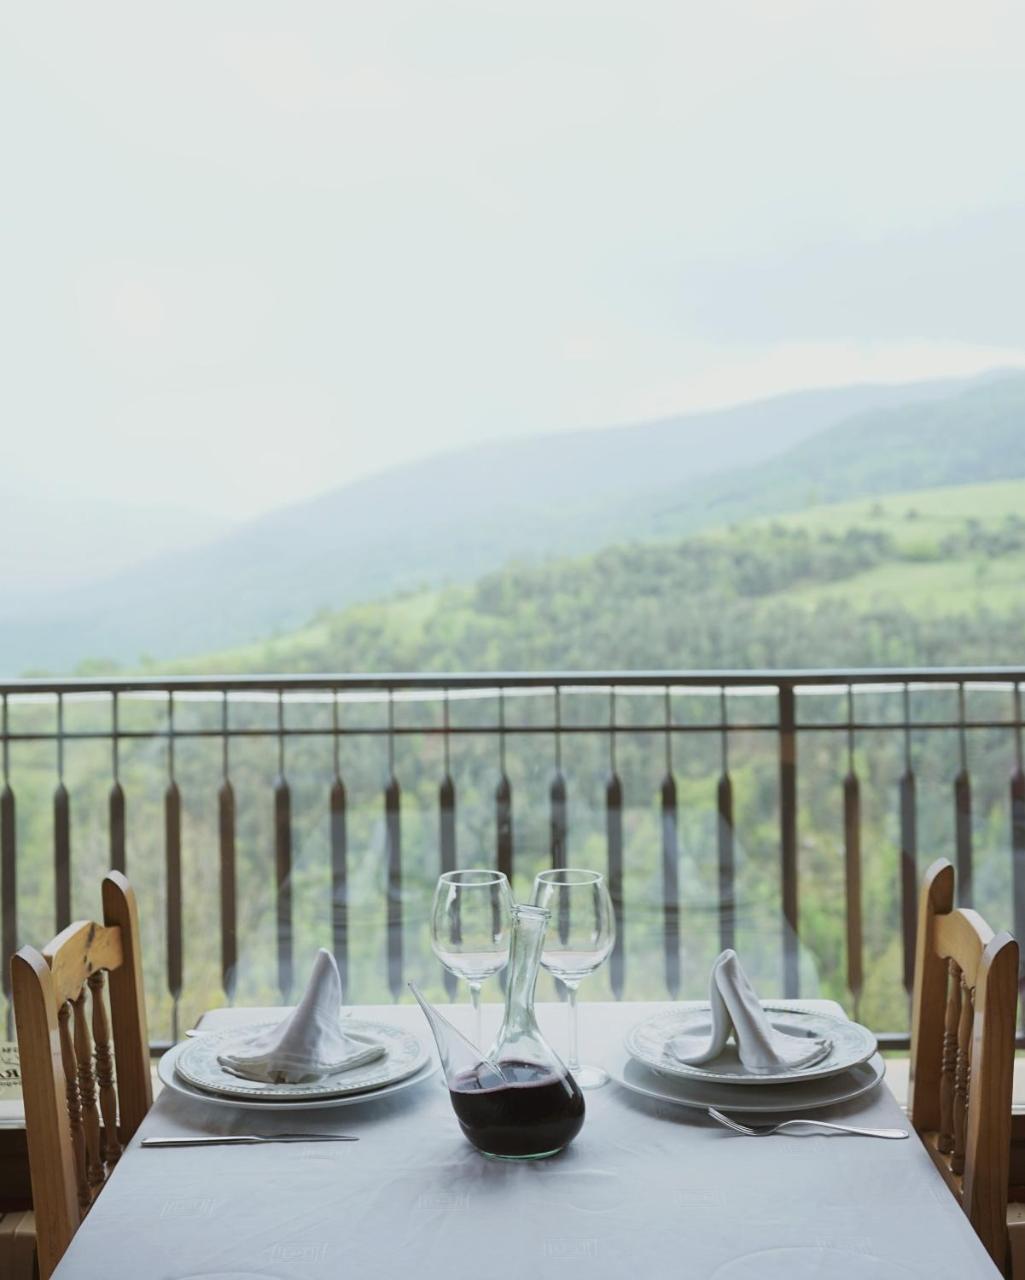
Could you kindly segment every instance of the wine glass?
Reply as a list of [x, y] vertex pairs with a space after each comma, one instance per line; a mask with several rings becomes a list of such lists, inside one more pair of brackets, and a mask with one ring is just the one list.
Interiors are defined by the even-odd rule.
[[615, 923], [612, 904], [604, 876], [598, 872], [572, 868], [543, 871], [535, 879], [532, 900], [535, 905], [548, 908], [551, 918], [542, 951], [541, 964], [567, 988], [569, 1009], [569, 1069], [582, 1088], [594, 1088], [606, 1084], [610, 1076], [600, 1067], [580, 1065], [578, 1047], [577, 990], [581, 980], [601, 966], [611, 953], [615, 939]]
[[500, 971], [508, 964], [512, 918], [512, 893], [505, 873], [483, 869], [468, 869], [445, 872], [439, 878], [435, 893], [431, 921], [431, 939], [433, 952], [446, 969], [469, 983], [474, 1016], [475, 1044], [483, 1050], [480, 994], [482, 982]]

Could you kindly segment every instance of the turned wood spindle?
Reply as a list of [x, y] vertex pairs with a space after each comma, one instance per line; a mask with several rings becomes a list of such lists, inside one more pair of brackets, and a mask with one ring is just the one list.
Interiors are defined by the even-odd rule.
[[104, 1181], [104, 1170], [100, 1152], [100, 1126], [93, 1058], [93, 1046], [86, 1009], [86, 986], [83, 987], [74, 1001], [75, 1026], [74, 1041], [77, 1062], [79, 1091], [85, 1140], [87, 1190], [90, 1204]]
[[954, 1103], [957, 1033], [960, 1016], [961, 983], [959, 969], [953, 959], [947, 959], [948, 981], [942, 1047], [940, 1083], [940, 1128], [937, 1138], [937, 1148], [941, 1153], [950, 1154], [954, 1148]]
[[958, 1175], [964, 1173], [967, 1118], [970, 1045], [972, 1031], [973, 1013], [972, 1000], [973, 992], [969, 990], [962, 974], [960, 986], [960, 1013], [955, 1073], [954, 1112], [954, 1148], [950, 1162], [951, 1171]]
[[89, 1207], [90, 1201], [86, 1172], [85, 1138], [83, 1129], [76, 1056], [73, 1044], [70, 1022], [71, 1002], [63, 1002], [58, 1012], [58, 1025], [62, 1061], [65, 1077], [66, 1098], [70, 1132], [75, 1164], [77, 1192], [80, 1213], [84, 1213]]
[[92, 1004], [92, 1028], [95, 1045], [96, 1076], [99, 1090], [99, 1102], [103, 1123], [103, 1158], [108, 1166], [112, 1166], [118, 1159], [122, 1150], [118, 1135], [117, 1118], [117, 1098], [110, 1026], [104, 994], [106, 975], [104, 970], [98, 970], [88, 978]]

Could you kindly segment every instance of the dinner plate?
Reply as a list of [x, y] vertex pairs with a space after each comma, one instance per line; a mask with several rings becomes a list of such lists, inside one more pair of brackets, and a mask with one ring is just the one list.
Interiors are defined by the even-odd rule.
[[614, 1081], [632, 1092], [657, 1100], [704, 1111], [710, 1106], [732, 1112], [759, 1113], [802, 1112], [826, 1107], [857, 1098], [877, 1087], [885, 1076], [885, 1064], [878, 1052], [865, 1062], [833, 1076], [793, 1083], [786, 1090], [770, 1085], [760, 1087], [689, 1079], [657, 1073], [622, 1051], [606, 1065]]
[[385, 1057], [311, 1082], [284, 1084], [247, 1080], [221, 1066], [217, 1058], [226, 1046], [278, 1024], [266, 1022], [214, 1032], [201, 1033], [187, 1042], [175, 1064], [178, 1075], [206, 1092], [234, 1098], [283, 1101], [338, 1098], [395, 1083], [419, 1070], [427, 1061], [428, 1051], [417, 1036], [392, 1025], [346, 1018], [346, 1030], [384, 1044], [386, 1050]]
[[438, 1062], [431, 1056], [412, 1074], [385, 1086], [367, 1089], [363, 1092], [334, 1097], [296, 1098], [286, 1101], [270, 1096], [240, 1099], [206, 1091], [186, 1081], [176, 1070], [179, 1056], [193, 1041], [184, 1041], [174, 1046], [162, 1056], [158, 1064], [158, 1077], [167, 1087], [198, 1102], [239, 1109], [270, 1111], [292, 1111], [336, 1107], [371, 1102], [414, 1086], [434, 1075], [438, 1068]]
[[838, 1074], [868, 1060], [877, 1050], [877, 1040], [869, 1029], [844, 1017], [777, 1002], [761, 1002], [773, 1026], [792, 1035], [803, 1038], [828, 1038], [831, 1042], [829, 1052], [806, 1066], [754, 1073], [740, 1061], [735, 1043], [731, 1040], [721, 1054], [710, 1063], [699, 1065], [683, 1064], [668, 1051], [668, 1041], [682, 1033], [699, 1036], [711, 1034], [710, 1006], [678, 1007], [656, 1014], [633, 1027], [627, 1035], [625, 1045], [630, 1056], [662, 1074], [702, 1081], [745, 1086], [788, 1085]]

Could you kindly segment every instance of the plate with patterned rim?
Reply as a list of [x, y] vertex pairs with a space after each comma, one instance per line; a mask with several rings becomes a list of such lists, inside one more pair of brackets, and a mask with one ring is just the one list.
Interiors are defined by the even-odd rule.
[[777, 1002], [762, 1001], [762, 1006], [774, 1027], [789, 1034], [804, 1038], [827, 1038], [832, 1042], [827, 1054], [805, 1067], [765, 1072], [753, 1072], [740, 1061], [734, 1042], [730, 1041], [722, 1053], [710, 1063], [698, 1066], [681, 1063], [667, 1050], [668, 1042], [681, 1032], [696, 1035], [711, 1034], [710, 1009], [708, 1005], [676, 1008], [656, 1014], [633, 1027], [626, 1036], [625, 1047], [631, 1057], [663, 1075], [735, 1085], [790, 1084], [834, 1075], [867, 1061], [878, 1049], [876, 1038], [869, 1029], [844, 1017]]
[[227, 1108], [282, 1112], [348, 1106], [371, 1102], [417, 1085], [436, 1074], [438, 1061], [432, 1055], [420, 1070], [391, 1085], [341, 1097], [306, 1100], [281, 1101], [272, 1097], [266, 1098], [237, 1099], [205, 1091], [187, 1082], [176, 1073], [175, 1066], [178, 1057], [189, 1041], [174, 1045], [158, 1062], [158, 1076], [165, 1086], [193, 1101]]
[[733, 1113], [774, 1114], [820, 1109], [858, 1098], [875, 1089], [885, 1076], [885, 1062], [878, 1052], [863, 1063], [833, 1076], [793, 1083], [787, 1090], [772, 1085], [761, 1088], [695, 1080], [658, 1073], [621, 1051], [614, 1060], [605, 1064], [614, 1082], [630, 1091], [658, 1101], [704, 1111], [711, 1106]]
[[380, 1088], [398, 1082], [420, 1070], [428, 1060], [428, 1051], [417, 1036], [392, 1025], [346, 1018], [346, 1028], [360, 1035], [379, 1040], [386, 1048], [385, 1057], [316, 1081], [294, 1084], [274, 1084], [243, 1079], [219, 1065], [218, 1055], [226, 1045], [278, 1024], [267, 1022], [215, 1032], [203, 1032], [187, 1042], [175, 1062], [175, 1070], [185, 1081], [207, 1092], [238, 1099], [272, 1100], [284, 1103], [339, 1098]]

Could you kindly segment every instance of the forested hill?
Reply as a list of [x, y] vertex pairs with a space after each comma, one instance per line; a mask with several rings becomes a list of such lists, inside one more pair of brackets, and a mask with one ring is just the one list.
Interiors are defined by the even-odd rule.
[[1022, 663], [1025, 646], [1025, 480], [917, 491], [810, 510], [787, 518], [751, 521], [720, 532], [659, 544], [631, 544], [541, 566], [511, 566], [466, 585], [357, 606], [322, 617], [288, 637], [178, 665], [188, 671], [449, 670], [739, 667]]
[[827, 498], [1025, 473], [1022, 451], [1006, 448], [1008, 434], [1021, 430], [1025, 375], [989, 375], [975, 380], [807, 391], [721, 410], [614, 429], [552, 435], [470, 449], [408, 465], [266, 516], [201, 549], [166, 557], [105, 581], [91, 580], [38, 601], [29, 615], [0, 607], [0, 672], [70, 669], [85, 657], [102, 657], [133, 665], [144, 652], [163, 660], [254, 640], [303, 625], [316, 612], [414, 589], [470, 581], [511, 561], [579, 554], [635, 539], [670, 538], [762, 512], [787, 512]]

